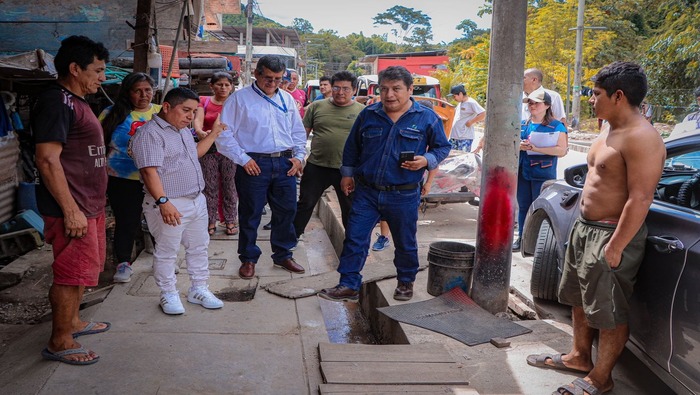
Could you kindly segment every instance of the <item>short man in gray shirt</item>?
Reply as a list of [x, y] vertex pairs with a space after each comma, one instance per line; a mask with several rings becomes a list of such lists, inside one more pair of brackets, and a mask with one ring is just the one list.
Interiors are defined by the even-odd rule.
[[208, 290], [208, 251], [209, 237], [207, 233], [208, 219], [206, 200], [202, 193], [205, 186], [198, 158], [204, 155], [224, 127], [217, 118], [210, 134], [197, 144], [188, 126], [192, 121], [199, 102], [198, 94], [186, 88], [175, 88], [167, 93], [161, 111], [136, 131], [131, 141], [130, 150], [145, 186], [146, 192], [143, 203], [143, 210], [149, 229], [156, 242], [153, 258], [154, 278], [161, 291], [160, 305], [165, 314], [183, 314], [184, 310], [176, 286], [175, 266], [180, 244], [185, 245], [187, 268], [191, 283], [187, 299], [189, 303], [199, 304], [208, 309], [223, 308], [223, 303]]

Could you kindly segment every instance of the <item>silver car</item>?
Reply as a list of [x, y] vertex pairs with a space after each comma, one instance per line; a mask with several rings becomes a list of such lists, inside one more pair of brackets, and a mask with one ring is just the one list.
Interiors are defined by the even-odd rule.
[[[630, 337], [628, 348], [677, 393], [700, 393], [700, 124], [693, 130], [674, 133], [665, 142], [667, 153], [665, 167], [646, 221], [648, 234], [645, 256], [639, 272], [631, 304]], [[530, 293], [536, 298], [555, 300], [568, 236], [575, 220], [579, 215], [580, 194], [588, 167], [583, 164], [567, 168], [564, 179], [545, 185], [540, 196], [531, 205], [525, 222], [521, 249], [523, 256], [534, 256]]]

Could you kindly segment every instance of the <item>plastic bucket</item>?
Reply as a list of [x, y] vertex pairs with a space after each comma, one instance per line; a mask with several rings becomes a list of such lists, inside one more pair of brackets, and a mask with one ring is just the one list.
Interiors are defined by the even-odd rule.
[[434, 296], [438, 296], [456, 287], [460, 287], [467, 294], [470, 284], [470, 278], [473, 267], [475, 247], [466, 243], [448, 241], [432, 242], [429, 247], [428, 258], [429, 265], [428, 270], [428, 279], [427, 292]]

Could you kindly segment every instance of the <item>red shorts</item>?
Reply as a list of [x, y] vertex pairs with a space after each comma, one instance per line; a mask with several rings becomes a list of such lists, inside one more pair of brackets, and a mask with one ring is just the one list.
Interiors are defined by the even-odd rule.
[[99, 278], [99, 273], [103, 271], [106, 257], [106, 239], [105, 216], [103, 212], [98, 217], [88, 218], [88, 227], [87, 234], [82, 238], [72, 238], [65, 235], [64, 219], [62, 218], [44, 216], [44, 230], [46, 242], [53, 245], [54, 261], [52, 265], [54, 278], [53, 283], [58, 285], [81, 286], [97, 286]]

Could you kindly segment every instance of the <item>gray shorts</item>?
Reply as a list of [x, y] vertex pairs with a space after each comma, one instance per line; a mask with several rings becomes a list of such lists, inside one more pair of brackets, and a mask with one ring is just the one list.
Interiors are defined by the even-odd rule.
[[573, 226], [569, 239], [558, 296], [561, 303], [573, 306], [582, 306], [589, 326], [598, 329], [614, 329], [617, 325], [627, 323], [629, 314], [629, 300], [632, 294], [638, 270], [644, 256], [647, 231], [645, 223], [623, 251], [620, 265], [612, 270], [604, 257], [604, 248], [614, 232], [616, 225], [578, 218]]

